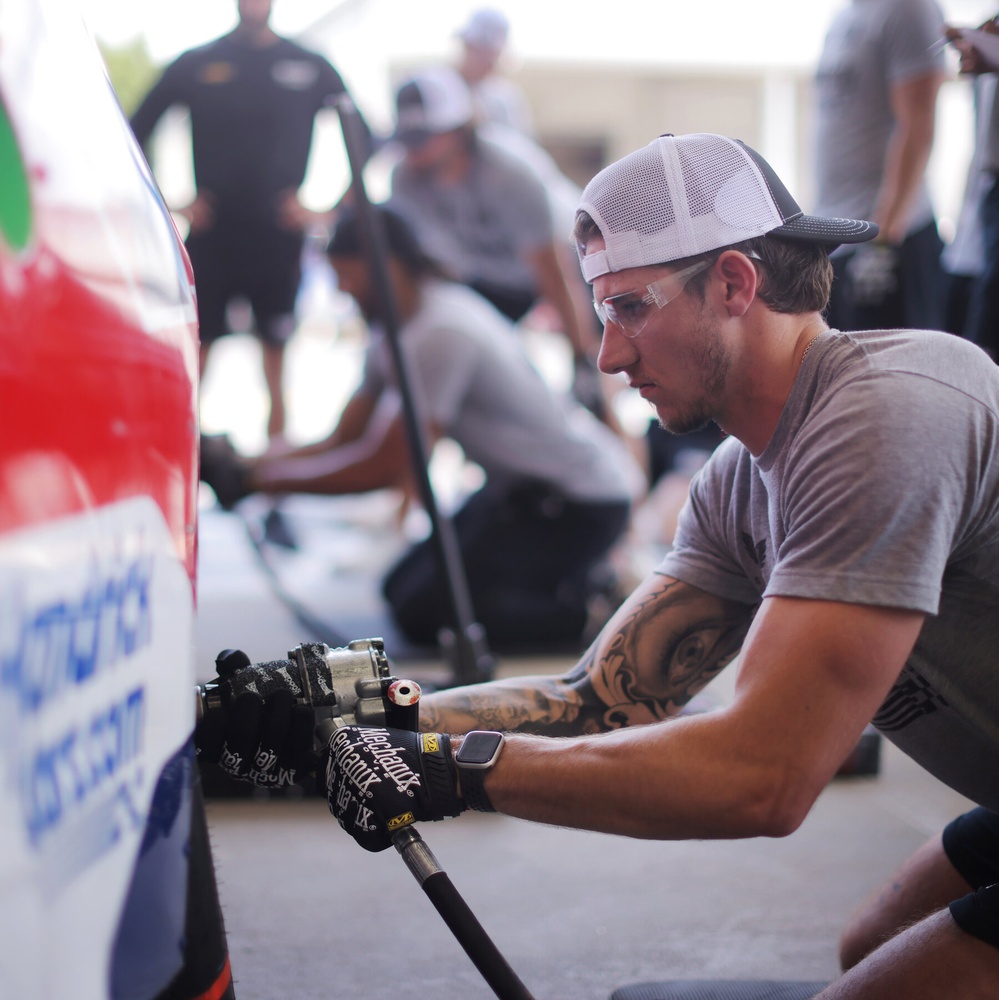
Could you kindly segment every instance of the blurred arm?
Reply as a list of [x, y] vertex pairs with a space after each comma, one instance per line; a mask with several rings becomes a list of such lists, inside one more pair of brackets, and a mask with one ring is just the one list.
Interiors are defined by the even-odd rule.
[[891, 104], [896, 124], [887, 149], [882, 183], [874, 209], [874, 220], [880, 227], [880, 240], [894, 244], [901, 243], [906, 236], [910, 209], [925, 173], [933, 145], [937, 94], [945, 74], [934, 71], [892, 85], [890, 95]]
[[411, 466], [400, 398], [394, 393], [384, 393], [374, 401], [369, 397], [354, 397], [346, 408], [337, 429], [322, 443], [304, 448], [283, 456], [265, 456], [253, 466], [250, 485], [256, 490], [269, 493], [291, 492], [338, 495], [390, 488], [408, 488], [411, 478]]

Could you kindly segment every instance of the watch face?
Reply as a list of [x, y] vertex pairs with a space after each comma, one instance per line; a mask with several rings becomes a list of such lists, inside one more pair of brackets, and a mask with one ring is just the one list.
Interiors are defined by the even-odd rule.
[[485, 765], [492, 761], [503, 738], [501, 733], [475, 731], [464, 736], [456, 758], [458, 763], [465, 766]]

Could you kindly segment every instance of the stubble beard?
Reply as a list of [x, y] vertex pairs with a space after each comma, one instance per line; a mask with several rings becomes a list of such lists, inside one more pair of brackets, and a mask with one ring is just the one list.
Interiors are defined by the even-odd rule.
[[665, 430], [677, 436], [692, 433], [705, 427], [717, 418], [731, 366], [731, 360], [726, 352], [724, 342], [718, 330], [707, 317], [702, 317], [697, 329], [696, 345], [681, 364], [692, 385], [699, 385], [701, 389], [699, 396], [678, 412], [665, 414], [657, 410], [658, 421]]

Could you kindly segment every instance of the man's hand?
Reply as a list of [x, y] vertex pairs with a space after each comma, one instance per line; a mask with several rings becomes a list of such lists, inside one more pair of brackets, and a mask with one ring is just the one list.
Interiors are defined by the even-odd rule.
[[419, 734], [404, 730], [347, 726], [336, 730], [330, 741], [326, 775], [328, 806], [340, 824], [366, 850], [376, 852], [391, 847], [393, 833], [418, 821], [435, 820], [458, 815], [466, 808], [457, 795], [457, 773], [448, 735], [427, 733]]
[[287, 659], [255, 664], [240, 650], [225, 650], [216, 660], [220, 696], [225, 712], [217, 717], [210, 715], [197, 727], [196, 740], [199, 755], [221, 767], [230, 776], [266, 788], [275, 788], [294, 783], [317, 769], [318, 758], [313, 749], [314, 713], [312, 708], [298, 703], [302, 693], [297, 664]]
[[285, 191], [280, 194], [277, 203], [277, 221], [281, 227], [292, 232], [308, 232], [315, 229], [321, 229], [327, 232], [331, 229], [335, 213], [331, 210], [321, 212], [312, 210], [303, 205], [299, 199], [296, 191]]
[[[999, 62], [992, 59], [974, 43], [974, 36], [969, 34], [966, 30], [956, 27], [948, 26], [945, 31], [945, 37], [952, 43], [959, 53], [960, 57], [959, 72], [965, 75], [977, 75], [999, 71]], [[986, 34], [999, 34], [999, 25], [994, 18], [982, 23], [978, 30]]]

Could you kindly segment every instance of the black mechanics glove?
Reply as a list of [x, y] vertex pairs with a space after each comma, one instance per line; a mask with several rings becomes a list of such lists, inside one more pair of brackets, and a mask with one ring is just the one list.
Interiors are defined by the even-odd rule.
[[329, 757], [326, 772], [327, 797], [330, 810], [342, 827], [366, 850], [377, 852], [390, 847], [393, 833], [417, 821], [436, 820], [459, 815], [465, 807], [457, 795], [457, 772], [447, 735], [368, 727], [346, 726], [335, 731], [328, 746]]
[[218, 765], [230, 776], [266, 788], [276, 788], [298, 782], [317, 769], [319, 758], [313, 747], [315, 717], [313, 709], [299, 702], [302, 696], [298, 665], [289, 659], [253, 664], [242, 650], [225, 650], [217, 657], [218, 685], [224, 712], [210, 714], [199, 724], [196, 734], [196, 746], [201, 757]]

